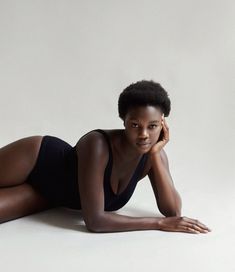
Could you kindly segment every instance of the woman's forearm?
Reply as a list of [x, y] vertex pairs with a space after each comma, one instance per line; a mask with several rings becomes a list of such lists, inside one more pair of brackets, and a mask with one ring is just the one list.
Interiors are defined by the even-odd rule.
[[[151, 159], [152, 159], [152, 168], [153, 168], [151, 173], [152, 177], [151, 180], [157, 202], [160, 212], [166, 216], [180, 216], [181, 214], [181, 208], [182, 204], [181, 199], [179, 194], [176, 190], [173, 183], [171, 176], [169, 172], [164, 164], [160, 154], [154, 154]], [[154, 185], [153, 183], [154, 180]]]
[[176, 216], [170, 217], [133, 217], [122, 215], [117, 214], [110, 212], [104, 212], [94, 221], [93, 226], [87, 226], [88, 230], [92, 232], [100, 233], [115, 232], [129, 231], [146, 230], [152, 230], [173, 231], [177, 231], [191, 233], [206, 233], [211, 230], [200, 222], [198, 220], [185, 217]]
[[159, 221], [163, 218], [161, 217], [134, 217], [123, 215], [116, 214], [111, 212], [104, 212], [104, 213], [95, 219], [94, 219], [92, 225], [91, 223], [89, 227], [86, 223], [86, 225], [89, 231], [94, 232], [118, 232], [127, 231], [148, 230], [156, 230], [160, 229], [160, 226]]

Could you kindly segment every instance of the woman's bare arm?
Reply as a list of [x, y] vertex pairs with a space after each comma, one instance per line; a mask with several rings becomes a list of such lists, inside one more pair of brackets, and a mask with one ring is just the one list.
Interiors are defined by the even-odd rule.
[[191, 219], [192, 223], [184, 217], [172, 217], [170, 221], [164, 221], [168, 218], [156, 217], [134, 217], [122, 215], [104, 211], [104, 194], [103, 185], [104, 173], [108, 160], [109, 153], [107, 143], [101, 134], [97, 132], [92, 132], [81, 140], [81, 141], [77, 148], [78, 154], [79, 187], [83, 217], [88, 230], [94, 232], [115, 232], [141, 230], [155, 230], [180, 231], [192, 233], [196, 233], [196, 230], [192, 228], [192, 224], [197, 224], [197, 228], [199, 232], [204, 232], [206, 227], [199, 222]]
[[160, 212], [166, 216], [181, 216], [181, 199], [179, 195], [174, 186], [169, 169], [168, 159], [163, 147], [168, 143], [169, 139], [169, 128], [167, 124], [163, 113], [162, 117], [161, 126], [163, 132], [163, 136], [159, 138], [159, 139], [151, 149], [149, 155], [151, 162], [151, 168], [148, 174], [155, 196], [158, 207]]
[[155, 230], [159, 228], [158, 223], [161, 218], [149, 217], [134, 217], [126, 216], [104, 211], [104, 194], [103, 185], [104, 173], [108, 160], [109, 152], [107, 144], [105, 140], [101, 134], [97, 132], [92, 132], [81, 140], [77, 148], [78, 156], [79, 189], [83, 216], [87, 229], [94, 232], [109, 232], [120, 231], [143, 230]]
[[150, 155], [151, 164], [151, 168], [148, 174], [155, 196], [156, 200], [159, 210], [163, 215], [168, 216], [181, 216], [181, 199], [179, 194], [176, 190], [173, 183], [169, 168], [168, 159], [166, 154], [163, 148], [159, 153], [155, 153]]

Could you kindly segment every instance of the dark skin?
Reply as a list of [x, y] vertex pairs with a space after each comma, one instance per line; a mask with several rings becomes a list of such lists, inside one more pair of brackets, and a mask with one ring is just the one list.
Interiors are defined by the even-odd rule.
[[[152, 230], [175, 231], [191, 233], [206, 233], [210, 231], [208, 227], [197, 220], [181, 216], [181, 199], [174, 186], [170, 172], [167, 156], [163, 148], [169, 140], [169, 128], [159, 108], [148, 106], [130, 109], [124, 119], [124, 130], [106, 130], [110, 139], [113, 156], [113, 165], [110, 183], [114, 193], [119, 194], [125, 189], [141, 157], [145, 153], [149, 154], [141, 179], [148, 175], [159, 210], [166, 217], [136, 217], [126, 216], [104, 211], [103, 175], [109, 158], [109, 152], [106, 140], [100, 133], [94, 131], [81, 138], [77, 144], [78, 160], [79, 186], [82, 209], [82, 214], [88, 230], [94, 232], [110, 232], [140, 230]], [[12, 143], [0, 149], [0, 223], [50, 208], [50, 203], [24, 181], [36, 162], [41, 142], [43, 136], [32, 136]], [[159, 137], [162, 130], [162, 138]]]
[[[210, 229], [197, 220], [181, 216], [181, 199], [173, 184], [169, 169], [167, 156], [163, 148], [169, 140], [169, 129], [164, 118], [162, 118], [162, 113], [159, 109], [149, 106], [147, 107], [137, 107], [129, 111], [125, 117], [124, 122], [125, 130], [107, 130], [111, 143], [114, 160], [111, 178], [111, 183], [114, 193], [120, 194], [127, 187], [127, 183], [132, 175], [141, 157], [144, 153], [149, 153], [149, 159], [143, 172], [142, 178], [148, 175], [152, 185], [157, 204], [159, 209], [165, 217], [133, 217], [115, 214], [104, 210], [103, 174], [108, 161], [108, 146], [103, 136], [97, 132], [92, 132], [78, 142], [77, 147], [78, 153], [82, 159], [78, 160], [79, 186], [80, 191], [83, 217], [87, 227], [90, 231], [97, 232], [132, 231], [133, 230], [149, 230], [180, 231], [190, 233], [207, 233]], [[162, 128], [164, 133], [163, 138], [158, 142]], [[148, 145], [141, 145], [141, 143], [148, 143]], [[89, 165], [89, 171], [87, 171], [87, 165]]]

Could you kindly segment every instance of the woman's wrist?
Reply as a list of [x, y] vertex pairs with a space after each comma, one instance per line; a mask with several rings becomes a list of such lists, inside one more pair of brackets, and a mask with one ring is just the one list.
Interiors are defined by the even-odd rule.
[[159, 157], [160, 159], [161, 155], [161, 150], [157, 150], [159, 151], [150, 151], [149, 154], [150, 158], [156, 158], [154, 157], [158, 158]]

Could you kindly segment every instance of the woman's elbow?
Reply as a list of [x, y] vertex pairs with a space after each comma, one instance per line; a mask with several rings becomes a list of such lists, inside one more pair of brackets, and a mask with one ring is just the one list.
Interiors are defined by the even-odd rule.
[[99, 225], [94, 224], [92, 225], [90, 224], [86, 224], [86, 227], [89, 232], [98, 233], [102, 232], [102, 229], [97, 226]]
[[86, 225], [87, 230], [92, 233], [99, 233], [98, 228], [94, 227], [95, 226]]
[[84, 219], [86, 227], [88, 231], [94, 233], [98, 233], [102, 232], [102, 218], [100, 217], [95, 217], [88, 219]]

